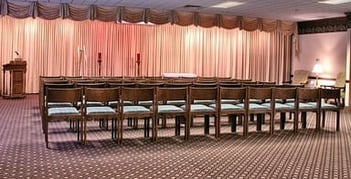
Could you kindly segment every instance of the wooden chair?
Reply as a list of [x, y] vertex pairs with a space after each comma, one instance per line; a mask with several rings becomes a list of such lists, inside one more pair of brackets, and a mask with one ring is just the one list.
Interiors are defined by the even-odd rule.
[[[121, 142], [123, 135], [123, 120], [127, 118], [136, 119], [144, 119], [144, 137], [148, 138], [149, 136], [150, 123], [150, 119], [152, 119], [152, 140], [156, 140], [157, 136], [155, 114], [156, 116], [156, 107], [155, 88], [129, 88], [121, 87], [121, 94], [120, 98], [121, 102], [119, 124], [118, 129], [119, 127], [119, 142]], [[145, 106], [137, 104], [140, 101], [152, 101], [152, 108], [146, 108]], [[130, 105], [124, 105], [126, 101], [129, 102], [134, 102]]]
[[[40, 93], [40, 101], [42, 101], [43, 102], [39, 103], [40, 107], [42, 122], [42, 128], [44, 132], [44, 115], [45, 103], [47, 95], [47, 88], [73, 88], [74, 86], [74, 84], [72, 83], [68, 83], [67, 80], [63, 80], [55, 81], [49, 80], [44, 82], [42, 88], [42, 93]], [[48, 102], [48, 107], [60, 107], [58, 106], [65, 107], [69, 107], [73, 105], [71, 103], [63, 102], [56, 103], [52, 102], [50, 102], [49, 104]], [[70, 128], [72, 128], [74, 127], [73, 123], [70, 123]]]
[[[184, 137], [187, 141], [188, 135], [187, 131], [189, 126], [187, 126], [188, 122], [188, 115], [190, 108], [188, 105], [188, 88], [186, 87], [179, 88], [161, 87], [157, 87], [156, 90], [156, 101], [158, 101], [157, 108], [156, 119], [161, 119], [174, 118], [175, 120], [175, 135], [178, 136], [180, 135], [181, 122], [185, 122], [185, 132]], [[184, 101], [186, 105], [184, 109], [179, 107], [179, 106], [173, 104], [169, 104], [168, 101]], [[156, 134], [158, 128], [156, 126]]]
[[305, 128], [307, 127], [307, 123], [306, 119], [307, 115], [307, 112], [312, 112], [316, 113], [316, 130], [319, 130], [320, 128], [320, 111], [321, 107], [320, 90], [316, 88], [297, 88], [297, 93], [298, 99], [297, 97], [298, 103], [298, 110], [301, 114], [302, 128], [306, 129]]
[[[246, 102], [250, 104], [248, 104], [247, 116], [253, 115], [257, 115], [257, 119], [256, 124], [257, 131], [261, 131], [262, 124], [264, 120], [265, 114], [269, 114], [270, 116], [270, 126], [269, 130], [270, 134], [273, 134], [274, 128], [275, 103], [274, 92], [273, 88], [255, 87], [248, 87], [247, 98]], [[244, 123], [244, 135], [245, 137], [248, 133], [248, 121], [246, 117], [246, 121]], [[257, 101], [261, 101], [261, 103], [257, 103]]]
[[345, 96], [346, 80], [346, 72], [339, 72], [337, 75], [336, 80], [334, 85], [321, 85], [322, 88], [339, 89], [340, 89], [341, 106], [345, 106]]
[[[193, 102], [197, 100], [206, 101], [214, 101], [211, 103], [216, 103], [217, 105], [215, 106], [219, 106], [218, 104], [219, 102], [217, 92], [217, 88], [215, 87], [190, 87], [189, 92], [189, 97], [188, 106], [190, 106], [189, 116], [188, 118], [188, 122], [192, 121], [194, 117], [204, 117], [204, 132], [205, 134], [209, 134], [210, 128], [210, 116], [214, 117], [214, 120], [215, 126], [218, 126], [219, 118], [218, 114], [218, 110], [201, 103], [195, 103]], [[215, 136], [218, 137], [219, 135], [218, 127], [216, 127], [215, 130]], [[185, 110], [186, 110], [186, 106], [184, 105], [181, 107]], [[190, 126], [188, 132], [190, 136]], [[189, 124], [185, 125], [191, 126], [193, 126]]]
[[[228, 116], [231, 124], [231, 132], [236, 132], [236, 128], [237, 124], [236, 120], [238, 116], [243, 117], [244, 121], [246, 121], [247, 115], [248, 106], [246, 105], [238, 105], [236, 104], [241, 104], [245, 101], [247, 101], [247, 92], [246, 88], [230, 87], [219, 87], [219, 100], [220, 100], [218, 109], [219, 111], [219, 116]], [[219, 120], [217, 128], [218, 134], [219, 136], [220, 132], [221, 123], [220, 120]], [[216, 104], [213, 104], [209, 106], [212, 107], [216, 109]]]
[[[84, 115], [84, 125], [83, 129], [84, 135], [83, 141], [86, 142], [87, 125], [87, 121], [96, 119], [100, 120], [102, 119], [107, 120], [111, 119], [112, 121], [112, 129], [111, 131], [112, 139], [116, 139], [117, 137], [117, 123], [119, 115], [118, 111], [119, 105], [119, 88], [92, 88], [88, 87], [86, 88], [85, 89], [85, 98], [83, 107]], [[116, 108], [113, 108], [108, 104], [113, 101], [117, 102]], [[103, 105], [92, 105], [92, 103], [100, 103]]]
[[[294, 114], [294, 123], [293, 128], [295, 133], [298, 129], [298, 105], [297, 92], [297, 88], [285, 88], [279, 87], [274, 89], [275, 91], [275, 111], [276, 113], [280, 113], [280, 128], [282, 131], [285, 127], [286, 117], [286, 113], [290, 113]], [[290, 105], [286, 104], [289, 103]]]
[[[320, 96], [322, 100], [321, 106], [322, 118], [322, 127], [325, 127], [325, 119], [326, 113], [327, 111], [331, 111], [336, 113], [336, 131], [339, 131], [340, 127], [340, 112], [343, 108], [343, 106], [341, 102], [340, 89], [337, 88], [333, 89], [327, 89], [321, 88], [320, 95]], [[332, 100], [333, 101], [332, 103], [328, 103], [324, 102], [324, 101]]]
[[[72, 120], [77, 122], [77, 128], [78, 130], [77, 135], [78, 141], [80, 138], [80, 132], [79, 122], [83, 123], [82, 116], [82, 109], [78, 107], [78, 103], [83, 101], [82, 100], [82, 89], [80, 88], [47, 88], [46, 91], [46, 95], [44, 115], [45, 115], [44, 120], [44, 128], [46, 147], [49, 148], [48, 141], [48, 132], [49, 122], [55, 120]], [[50, 107], [49, 103], [69, 103], [73, 105], [71, 106], [56, 106]]]

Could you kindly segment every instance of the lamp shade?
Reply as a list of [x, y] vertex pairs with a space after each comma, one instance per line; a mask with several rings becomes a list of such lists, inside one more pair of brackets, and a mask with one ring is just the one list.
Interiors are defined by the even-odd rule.
[[316, 74], [320, 74], [323, 73], [323, 68], [321, 64], [320, 63], [316, 63], [313, 67], [313, 68], [312, 72]]

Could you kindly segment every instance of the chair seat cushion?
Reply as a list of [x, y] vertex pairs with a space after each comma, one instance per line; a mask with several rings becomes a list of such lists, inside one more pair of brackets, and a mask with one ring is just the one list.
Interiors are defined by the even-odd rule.
[[339, 108], [337, 105], [333, 104], [326, 103], [322, 103], [321, 106], [322, 109], [335, 109]]
[[[279, 103], [275, 103], [275, 109], [279, 110], [280, 109], [294, 109], [294, 105], [288, 105]], [[264, 103], [261, 105], [266, 106], [269, 108], [270, 108], [270, 103]]]
[[151, 111], [147, 108], [143, 106], [123, 106], [123, 109], [124, 113], [142, 113], [149, 112]]
[[[266, 109], [270, 109], [270, 107], [262, 105], [261, 105], [254, 103], [250, 103], [249, 106], [249, 110], [260, 109], [265, 110]], [[237, 104], [237, 106], [244, 107], [244, 105], [242, 102], [241, 104]]]
[[[243, 110], [243, 107], [238, 106], [233, 104], [229, 104], [223, 103], [225, 104], [221, 104], [221, 111], [225, 111], [236, 110]], [[210, 105], [209, 106], [209, 107], [216, 108], [216, 104], [212, 104]]]
[[97, 102], [87, 101], [86, 104], [86, 106], [102, 106], [105, 105], [101, 102]]
[[86, 110], [86, 114], [89, 115], [105, 114], [114, 114], [116, 113], [115, 110], [108, 106], [98, 106], [94, 107], [87, 107]]
[[[316, 109], [316, 105], [314, 105], [311, 103], [304, 103], [300, 102], [299, 105], [299, 109]], [[284, 104], [292, 106], [295, 104], [293, 103], [286, 103]]]
[[222, 99], [221, 102], [221, 104], [236, 104], [240, 103], [240, 100], [230, 99]]
[[260, 104], [264, 101], [263, 100], [259, 99], [249, 99], [249, 103], [251, 104], [252, 103]]
[[68, 102], [48, 102], [48, 106], [49, 108], [56, 107], [73, 107], [73, 104]]
[[153, 101], [151, 100], [149, 101], [139, 101], [138, 104], [144, 106], [152, 106], [153, 105]]
[[48, 111], [48, 116], [63, 115], [75, 115], [75, 114], [79, 115], [81, 113], [74, 107], [56, 107], [52, 108], [49, 108]]
[[[180, 113], [185, 111], [181, 108], [174, 105], [158, 105], [158, 113]], [[150, 109], [152, 109], [151, 107]]]
[[[215, 109], [205, 105], [201, 104], [191, 104], [190, 109], [191, 112], [215, 112]], [[183, 109], [185, 109], [185, 105], [184, 105], [180, 107]]]
[[215, 103], [215, 100], [194, 100], [194, 104], [206, 104], [207, 105]]
[[185, 104], [185, 100], [171, 100], [167, 101], [167, 104], [171, 105], [180, 106], [184, 105]]

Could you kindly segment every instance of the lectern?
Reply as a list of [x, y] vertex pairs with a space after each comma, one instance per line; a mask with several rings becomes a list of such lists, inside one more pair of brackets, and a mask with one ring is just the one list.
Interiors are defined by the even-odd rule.
[[16, 61], [10, 61], [10, 63], [6, 64], [3, 65], [3, 87], [2, 92], [3, 98], [24, 98], [25, 96], [25, 89], [26, 83], [25, 78], [26, 80], [25, 72], [26, 74], [26, 61], [18, 60], [14, 60]]

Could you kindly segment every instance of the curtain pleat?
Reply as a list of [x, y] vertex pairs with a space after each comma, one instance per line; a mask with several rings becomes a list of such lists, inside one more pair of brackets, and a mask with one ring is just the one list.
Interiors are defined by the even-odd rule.
[[96, 20], [94, 19], [106, 22], [114, 22], [118, 20], [119, 18], [119, 8], [117, 7], [108, 7], [98, 6], [94, 5], [92, 8], [93, 12], [93, 18], [91, 19]]
[[283, 34], [288, 35], [292, 35], [296, 29], [296, 24], [295, 22], [281, 21], [280, 24], [280, 28]]
[[277, 28], [277, 20], [266, 19], [262, 19], [262, 31], [268, 32], [272, 32], [276, 30]]
[[219, 21], [219, 26], [224, 28], [227, 29], [231, 29], [238, 28], [240, 25], [240, 18], [237, 16], [221, 15], [220, 14]]
[[81, 21], [86, 20], [90, 18], [90, 6], [84, 6], [69, 4], [67, 4], [68, 11], [67, 14], [67, 18], [69, 18], [76, 21]]
[[168, 23], [172, 22], [172, 12], [168, 10], [163, 10], [147, 9], [146, 12], [146, 16], [147, 22], [150, 22], [154, 24], [158, 24], [159, 25]]
[[135, 23], [144, 22], [145, 20], [145, 9], [139, 8], [131, 8], [123, 7], [122, 9], [121, 16], [121, 20], [124, 21], [131, 23]]
[[247, 31], [254, 31], [258, 29], [258, 25], [259, 23], [258, 18], [244, 17], [242, 19], [241, 28]]
[[218, 16], [215, 14], [210, 14], [198, 13], [197, 16], [197, 25], [199, 25], [199, 26], [207, 28], [212, 27], [218, 26]]
[[51, 20], [56, 19], [62, 16], [62, 9], [61, 4], [37, 3], [37, 16], [44, 19]]
[[8, 15], [12, 17], [19, 18], [25, 18], [33, 16], [33, 9], [34, 3], [22, 2], [17, 2], [7, 1], [7, 15]]
[[177, 11], [174, 14], [174, 16], [173, 20], [175, 24], [182, 26], [186, 26], [193, 25], [195, 20], [195, 14], [192, 12], [183, 12]]

